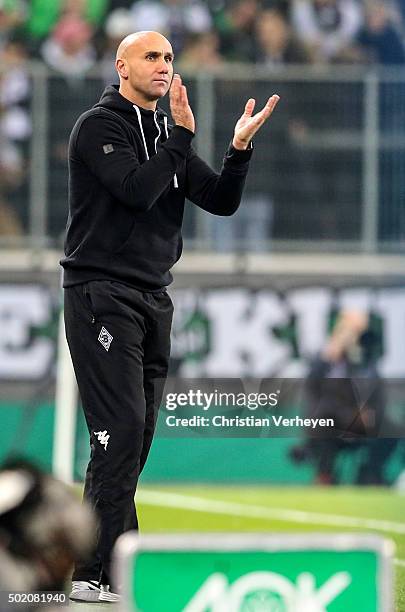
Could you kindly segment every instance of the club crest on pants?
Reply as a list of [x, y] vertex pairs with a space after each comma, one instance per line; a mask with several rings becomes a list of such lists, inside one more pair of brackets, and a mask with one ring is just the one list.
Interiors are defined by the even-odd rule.
[[113, 338], [113, 337], [107, 330], [104, 326], [103, 326], [100, 331], [98, 338], [98, 340], [102, 345], [108, 353], [108, 351], [111, 345]]

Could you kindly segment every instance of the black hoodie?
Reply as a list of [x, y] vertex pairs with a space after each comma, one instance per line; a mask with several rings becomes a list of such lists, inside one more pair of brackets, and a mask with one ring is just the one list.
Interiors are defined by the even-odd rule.
[[65, 256], [61, 261], [64, 271], [64, 287], [92, 280], [116, 280], [146, 291], [160, 290], [172, 281], [170, 269], [179, 258], [182, 251], [181, 230], [185, 198], [211, 213], [224, 216], [234, 214], [239, 205], [252, 150], [238, 151], [231, 146], [226, 154], [221, 174], [217, 174], [197, 156], [191, 145], [193, 133], [182, 126], [168, 127], [166, 112], [161, 110], [153, 111], [138, 107], [119, 93], [116, 86], [108, 86], [97, 105], [80, 116], [72, 131], [69, 144], [69, 213], [65, 246]]

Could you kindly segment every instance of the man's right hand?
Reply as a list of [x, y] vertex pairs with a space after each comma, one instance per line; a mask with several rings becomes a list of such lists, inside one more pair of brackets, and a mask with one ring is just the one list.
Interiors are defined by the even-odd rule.
[[187, 92], [186, 88], [183, 84], [179, 74], [174, 74], [169, 94], [171, 114], [176, 125], [182, 126], [195, 133], [195, 123], [194, 116], [188, 101]]

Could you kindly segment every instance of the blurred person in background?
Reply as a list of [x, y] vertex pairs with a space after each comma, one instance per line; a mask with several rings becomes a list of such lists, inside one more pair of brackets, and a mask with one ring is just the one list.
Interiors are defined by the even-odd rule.
[[[282, 23], [282, 12], [274, 9], [262, 11], [264, 19], [258, 18], [258, 59], [265, 61], [266, 49], [270, 47], [270, 57], [268, 65], [264, 64], [263, 78], [271, 79], [274, 73], [280, 80], [280, 94], [286, 101], [280, 112], [277, 129], [284, 128], [277, 147], [266, 147], [264, 154], [274, 166], [271, 175], [276, 178], [271, 187], [274, 201], [273, 232], [278, 239], [313, 239], [324, 240], [325, 236], [335, 239], [356, 237], [359, 221], [359, 194], [361, 187], [361, 155], [355, 148], [347, 149], [343, 156], [341, 148], [329, 144], [328, 139], [332, 135], [340, 141], [344, 137], [339, 130], [356, 131], [362, 125], [361, 106], [352, 102], [358, 94], [354, 86], [331, 80], [327, 83], [313, 76], [310, 88], [300, 76], [284, 78], [283, 68], [288, 65], [287, 59], [293, 55], [295, 62], [303, 66], [315, 63], [316, 55], [299, 38], [286, 21]], [[274, 60], [276, 44], [280, 48], [278, 62]], [[291, 167], [294, 167], [294, 180], [291, 180]], [[260, 175], [254, 178], [259, 182], [263, 180]], [[292, 51], [283, 52], [283, 46]], [[275, 11], [279, 15], [274, 19]]]
[[[239, 250], [263, 251], [270, 247], [274, 224], [280, 225], [280, 219], [287, 210], [294, 208], [294, 223], [297, 227], [297, 206], [296, 183], [286, 179], [292, 166], [295, 177], [299, 176], [300, 204], [305, 203], [305, 195], [308, 191], [306, 184], [307, 179], [303, 162], [304, 156], [300, 155], [299, 147], [295, 147], [295, 134], [303, 125], [303, 114], [300, 92], [292, 81], [276, 83], [284, 103], [279, 113], [277, 123], [273, 126], [271, 147], [264, 142], [257, 142], [261, 164], [253, 167], [248, 177], [244, 198], [244, 204], [229, 221], [218, 218], [212, 219], [210, 232], [217, 250], [224, 252]], [[305, 47], [297, 40], [288, 23], [283, 10], [277, 4], [277, 8], [265, 9], [258, 12], [255, 22], [255, 49], [256, 69], [263, 79], [256, 83], [257, 91], [266, 86], [267, 81], [272, 79], [272, 75], [290, 64], [309, 64], [310, 56]], [[232, 108], [232, 98], [241, 94], [242, 83], [224, 81], [218, 84], [220, 98], [225, 108]]]
[[[363, 62], [384, 67], [402, 68], [405, 64], [404, 24], [400, 20], [399, 15], [394, 4], [378, 0], [367, 0], [365, 4], [365, 23], [358, 36], [359, 54]], [[392, 148], [388, 147], [379, 149], [379, 235], [382, 240], [391, 240], [395, 237], [402, 241], [405, 236], [405, 208], [403, 204], [403, 199], [405, 187], [405, 176], [403, 170], [405, 166], [405, 153], [403, 148]], [[405, 138], [403, 101], [405, 94], [405, 86], [403, 81], [386, 79], [382, 76], [379, 86], [379, 126], [381, 138]], [[394, 217], [396, 221], [392, 223]]]
[[1, 176], [0, 181], [0, 191], [2, 195], [0, 233], [6, 236], [18, 236], [22, 234], [22, 227], [27, 225], [28, 212], [26, 202], [26, 190], [27, 180], [29, 175], [27, 165], [31, 132], [30, 102], [31, 94], [31, 85], [27, 67], [27, 52], [22, 42], [15, 40], [9, 40], [0, 51], [0, 63], [4, 68], [0, 74], [0, 130], [3, 141], [2, 151], [0, 155]]
[[213, 30], [207, 32], [191, 34], [186, 39], [185, 45], [177, 63], [178, 67], [184, 70], [199, 70], [203, 67], [205, 71], [211, 72], [217, 69], [225, 67], [225, 62], [219, 51], [219, 38], [217, 33]]
[[[51, 476], [44, 473], [30, 462], [24, 461], [13, 461], [5, 464], [0, 470], [0, 591], [6, 592], [21, 591], [63, 591], [71, 571], [72, 564], [76, 561], [86, 559], [93, 549], [95, 538], [96, 524], [92, 511], [87, 505], [80, 502], [71, 490]], [[12, 605], [4, 603], [4, 607], [0, 607], [1, 612], [12, 609]]]
[[325, 418], [333, 418], [335, 425], [334, 437], [328, 437], [323, 432], [315, 433], [302, 444], [293, 448], [291, 455], [296, 462], [310, 461], [316, 468], [316, 483], [321, 484], [338, 484], [340, 479], [337, 468], [338, 460], [342, 452], [363, 451], [362, 460], [354, 477], [356, 484], [388, 484], [383, 470], [397, 444], [395, 439], [378, 438], [379, 428], [383, 421], [386, 403], [384, 383], [378, 373], [377, 364], [382, 352], [381, 344], [382, 340], [379, 325], [373, 321], [373, 316], [361, 310], [345, 309], [336, 314], [331, 332], [321, 353], [312, 363], [307, 381], [308, 399], [308, 417]]
[[53, 238], [62, 240], [65, 223], [65, 204], [63, 190], [59, 187], [67, 182], [67, 156], [69, 133], [69, 126], [74, 122], [75, 118], [86, 106], [89, 100], [95, 100], [95, 85], [94, 80], [85, 78], [90, 69], [95, 65], [97, 56], [93, 38], [94, 31], [91, 25], [81, 17], [73, 14], [63, 16], [57, 24], [51, 35], [43, 44], [41, 48], [42, 57], [49, 68], [53, 71], [52, 78], [48, 80], [48, 99], [49, 113], [53, 120], [49, 122], [48, 133], [50, 169], [48, 187], [50, 200], [53, 204], [48, 210], [48, 231]]
[[6, 42], [13, 38], [15, 34], [24, 23], [27, 16], [28, 3], [23, 0], [0, 0], [0, 51]]
[[226, 0], [223, 5], [219, 10], [214, 11], [214, 22], [220, 38], [220, 51], [227, 61], [244, 62], [253, 62], [255, 58], [255, 33], [256, 21], [260, 7], [258, 0]]
[[28, 58], [26, 49], [21, 41], [15, 40], [11, 40], [6, 43], [0, 51], [0, 63], [4, 69], [0, 72], [0, 103], [3, 113], [1, 125], [4, 133], [12, 142], [20, 144], [22, 149], [27, 141], [31, 133], [31, 121], [29, 111], [31, 92], [31, 84], [27, 64]]
[[271, 68], [275, 68], [289, 64], [305, 64], [310, 62], [310, 56], [305, 46], [299, 41], [287, 20], [283, 11], [278, 8], [260, 10], [256, 23], [256, 54], [255, 61], [262, 67]]
[[104, 83], [107, 85], [115, 80], [116, 71], [114, 65], [116, 50], [121, 40], [133, 31], [131, 15], [129, 10], [125, 8], [117, 8], [110, 12], [105, 22], [104, 29], [104, 47], [101, 58], [102, 71]]
[[304, 44], [308, 45], [317, 62], [343, 62], [352, 60], [352, 49], [359, 31], [363, 23], [363, 10], [362, 3], [358, 0], [292, 0], [291, 7], [291, 22], [296, 34]]
[[366, 0], [365, 5], [365, 22], [357, 37], [357, 41], [360, 46], [361, 57], [370, 63], [385, 65], [403, 65], [405, 62], [405, 48], [403, 34], [401, 30], [401, 25], [398, 21], [398, 15], [394, 12], [392, 7], [382, 0]]
[[[11, 203], [13, 191], [18, 188], [21, 183], [23, 175], [23, 168], [22, 159], [17, 149], [5, 136], [0, 126], [0, 237], [5, 238], [9, 238], [18, 237], [23, 235], [23, 229], [21, 221], [19, 217]], [[2, 119], [2, 112], [0, 108], [0, 124]]]
[[49, 67], [67, 77], [77, 77], [85, 74], [96, 63], [96, 52], [92, 40], [93, 32], [92, 28], [85, 20], [78, 16], [70, 15], [66, 15], [57, 23], [51, 35], [44, 43], [41, 48], [41, 54], [42, 58]]
[[[242, 207], [230, 219], [212, 218], [210, 232], [215, 248], [222, 252], [241, 250], [263, 251], [268, 249], [271, 243], [274, 215], [278, 218], [287, 205], [296, 207], [296, 203], [291, 196], [291, 182], [286, 180], [286, 169], [293, 166], [295, 174], [300, 165], [294, 152], [293, 131], [300, 115], [295, 116], [297, 95], [293, 83], [285, 82], [276, 84], [284, 103], [272, 132], [272, 147], [267, 146], [264, 142], [257, 143], [262, 164], [253, 168], [248, 178]], [[257, 68], [265, 81], [272, 79], [272, 74], [290, 63], [295, 64], [309, 63], [310, 57], [306, 49], [295, 37], [283, 11], [278, 8], [264, 9], [258, 12], [255, 19], [255, 49], [254, 54]], [[231, 107], [231, 98], [241, 94], [235, 91], [242, 84], [224, 81], [218, 85], [221, 99], [225, 107]], [[302, 183], [300, 188], [302, 199], [306, 187]]]
[[39, 49], [43, 41], [50, 36], [59, 21], [64, 17], [73, 17], [84, 20], [94, 30], [101, 27], [109, 7], [109, 0], [31, 0], [29, 9], [29, 13], [25, 28], [34, 50]]
[[161, 32], [170, 39], [175, 53], [179, 55], [183, 49], [189, 35], [198, 34], [211, 31], [212, 25], [212, 20], [210, 12], [206, 3], [202, 0], [140, 0], [133, 3], [131, 10], [132, 24], [132, 31], [152, 30]]

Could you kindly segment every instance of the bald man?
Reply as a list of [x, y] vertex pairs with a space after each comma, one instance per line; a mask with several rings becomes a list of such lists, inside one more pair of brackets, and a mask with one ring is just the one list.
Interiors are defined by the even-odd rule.
[[[239, 207], [252, 150], [251, 139], [270, 115], [278, 101], [278, 96], [272, 96], [261, 111], [253, 115], [255, 100], [249, 99], [238, 121], [220, 173], [214, 172], [195, 152], [192, 145], [195, 129], [194, 118], [181, 77], [173, 72], [173, 51], [168, 39], [156, 32], [138, 32], [125, 38], [118, 47], [116, 61], [120, 85], [106, 87], [98, 104], [80, 116], [72, 131], [69, 148], [69, 213], [64, 257], [61, 261], [64, 271], [66, 333], [90, 436], [91, 456], [87, 471], [84, 494], [98, 513], [100, 524], [95, 555], [88, 563], [75, 568], [71, 598], [78, 601], [116, 601], [119, 597], [112, 582], [110, 567], [112, 548], [118, 536], [126, 530], [138, 528], [134, 499], [138, 478], [148, 456], [168, 368], [173, 307], [166, 288], [172, 281], [170, 270], [182, 252], [181, 229], [186, 198], [204, 210], [217, 215], [232, 215]], [[156, 102], [169, 91], [173, 126]]]

